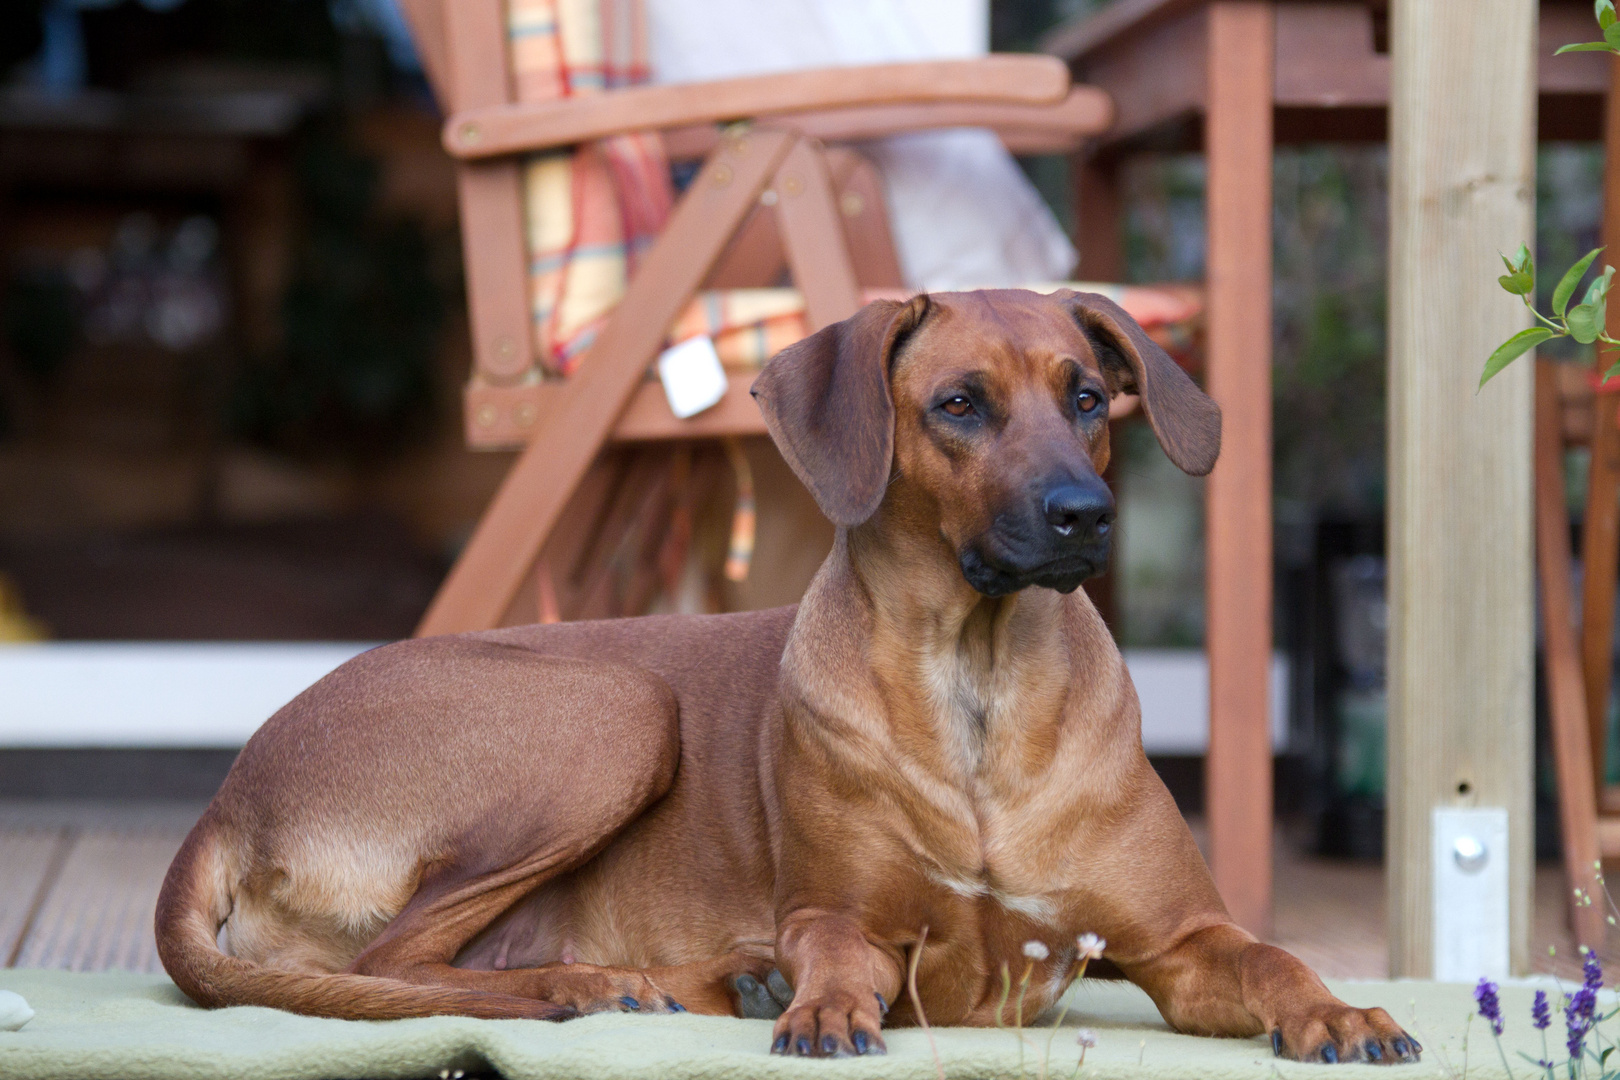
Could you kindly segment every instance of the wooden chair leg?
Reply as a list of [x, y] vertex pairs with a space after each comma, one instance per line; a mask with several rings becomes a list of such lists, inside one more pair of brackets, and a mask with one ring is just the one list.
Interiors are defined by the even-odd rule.
[[1620, 427], [1615, 420], [1620, 398], [1600, 393], [1594, 400], [1595, 424], [1591, 451], [1586, 509], [1582, 533], [1582, 581], [1581, 653], [1594, 783], [1601, 796], [1605, 789], [1617, 571], [1620, 567]]
[[566, 380], [554, 406], [506, 478], [418, 628], [421, 636], [495, 627], [514, 598], [572, 494], [639, 385], [676, 315], [697, 289], [779, 165], [799, 139], [793, 132], [758, 127], [742, 138], [728, 139], [710, 158], [681, 201], [578, 372]]
[[[1549, 362], [1536, 363], [1535, 437], [1535, 508], [1537, 563], [1541, 589], [1547, 684], [1563, 846], [1571, 900], [1571, 920], [1578, 942], [1597, 949], [1605, 938], [1605, 912], [1595, 874], [1601, 855], [1598, 833], [1598, 804], [1594, 786], [1584, 688], [1573, 618], [1572, 557], [1564, 493], [1563, 446], [1556, 374]], [[1582, 903], [1581, 895], [1592, 898], [1590, 903]]]
[[[1586, 515], [1582, 539], [1583, 565], [1582, 654], [1594, 776], [1600, 807], [1615, 801], [1605, 789], [1617, 566], [1620, 557], [1620, 428], [1616, 414], [1620, 398], [1601, 393], [1596, 396]], [[1605, 110], [1605, 197], [1603, 242], [1612, 253], [1620, 243], [1620, 63], [1610, 63], [1610, 85]], [[1608, 333], [1620, 333], [1620, 310], [1608, 315]], [[1601, 353], [1595, 359], [1597, 372], [1603, 372], [1615, 357]]]

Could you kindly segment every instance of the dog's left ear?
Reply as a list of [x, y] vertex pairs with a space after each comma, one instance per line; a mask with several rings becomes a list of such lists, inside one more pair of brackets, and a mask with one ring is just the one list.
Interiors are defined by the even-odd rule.
[[893, 464], [894, 408], [889, 383], [890, 360], [899, 343], [921, 322], [929, 303], [925, 293], [908, 302], [874, 301], [845, 321], [828, 326], [778, 353], [765, 367], [751, 389], [777, 447], [829, 519], [839, 526], [855, 526], [871, 517], [882, 500]]
[[1198, 476], [1207, 475], [1215, 465], [1221, 445], [1221, 410], [1165, 352], [1147, 336], [1138, 323], [1118, 305], [1102, 295], [1063, 290], [1052, 295], [1068, 304], [1081, 328], [1091, 342], [1113, 391], [1138, 394], [1145, 414], [1169, 460], [1186, 472]]

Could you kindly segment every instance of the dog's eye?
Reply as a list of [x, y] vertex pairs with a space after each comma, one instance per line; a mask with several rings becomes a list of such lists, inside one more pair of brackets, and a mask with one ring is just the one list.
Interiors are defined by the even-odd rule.
[[973, 413], [974, 409], [972, 403], [966, 396], [956, 395], [943, 402], [940, 407], [952, 417], [963, 417]]
[[1102, 401], [1101, 396], [1090, 390], [1085, 390], [1077, 394], [1076, 405], [1081, 414], [1089, 414], [1095, 411]]

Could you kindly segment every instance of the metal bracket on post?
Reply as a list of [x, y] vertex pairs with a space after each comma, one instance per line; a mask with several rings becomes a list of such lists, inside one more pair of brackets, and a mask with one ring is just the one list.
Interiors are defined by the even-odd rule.
[[1474, 982], [1483, 977], [1501, 979], [1511, 975], [1509, 859], [1509, 816], [1506, 807], [1455, 808], [1438, 806], [1432, 810], [1433, 951], [1432, 977], [1439, 982]]

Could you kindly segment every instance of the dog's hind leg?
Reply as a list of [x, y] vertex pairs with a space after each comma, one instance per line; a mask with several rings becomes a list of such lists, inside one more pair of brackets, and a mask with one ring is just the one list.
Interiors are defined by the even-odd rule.
[[424, 885], [387, 928], [352, 964], [354, 973], [503, 994], [545, 1001], [583, 1013], [607, 1011], [691, 1011], [714, 1015], [740, 1015], [736, 983], [751, 976], [762, 980], [772, 965], [770, 960], [734, 951], [710, 961], [646, 969], [557, 962], [534, 967], [492, 971], [455, 967], [449, 962], [466, 941], [547, 875], [525, 875], [515, 870], [455, 883], [452, 874]]
[[667, 684], [654, 675], [621, 665], [539, 656], [514, 648], [462, 639], [438, 639], [386, 647], [351, 662], [280, 712], [247, 747], [210, 811], [222, 868], [206, 888], [186, 894], [213, 926], [228, 917], [230, 952], [249, 966], [227, 994], [198, 977], [187, 991], [212, 1004], [281, 1003], [268, 987], [275, 969], [381, 977], [340, 982], [342, 1001], [295, 1001], [283, 1006], [319, 1015], [388, 1016], [387, 981], [578, 1006], [610, 1007], [622, 997], [666, 1004], [641, 974], [604, 973], [582, 984], [583, 969], [564, 988], [535, 970], [483, 971], [454, 967], [458, 951], [526, 893], [592, 859], [670, 789], [680, 757], [678, 707]]

